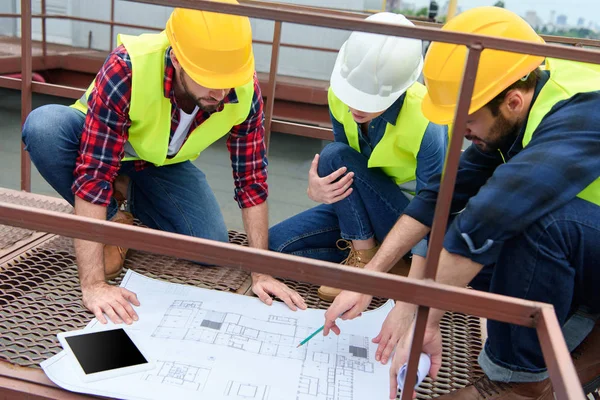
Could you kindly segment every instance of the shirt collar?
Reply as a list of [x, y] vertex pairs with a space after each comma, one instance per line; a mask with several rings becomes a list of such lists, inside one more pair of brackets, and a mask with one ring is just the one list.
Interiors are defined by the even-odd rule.
[[[171, 46], [168, 46], [165, 52], [165, 56], [164, 63], [165, 67], [164, 78], [164, 96], [172, 100], [176, 104], [175, 98], [174, 91], [173, 79], [175, 74], [175, 70], [170, 56]], [[231, 89], [228, 95], [224, 98], [224, 103], [237, 103], [239, 102], [238, 98], [234, 89]], [[218, 111], [222, 111], [222, 106], [221, 106]]]
[[395, 126], [397, 120], [405, 98], [407, 93], [405, 92], [389, 107], [383, 113], [380, 117], [385, 121]]

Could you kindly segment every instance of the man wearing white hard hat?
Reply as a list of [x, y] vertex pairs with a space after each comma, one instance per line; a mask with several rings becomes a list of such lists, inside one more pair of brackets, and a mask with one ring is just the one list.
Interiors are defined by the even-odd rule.
[[[320, 154], [315, 156], [309, 172], [308, 197], [321, 204], [272, 227], [269, 234], [271, 250], [345, 264], [354, 267], [362, 267], [373, 257], [381, 243], [412, 198], [427, 182], [428, 178], [442, 170], [447, 142], [447, 127], [430, 123], [421, 113], [421, 102], [426, 92], [425, 87], [417, 82], [423, 67], [421, 40], [359, 32], [353, 32], [339, 52], [331, 78], [328, 100], [335, 141], [327, 145]], [[370, 16], [366, 20], [413, 26], [403, 15], [383, 12]], [[425, 261], [427, 243], [423, 241], [413, 249], [413, 263]], [[340, 293], [339, 289], [321, 286], [318, 293], [323, 300], [332, 301]]]

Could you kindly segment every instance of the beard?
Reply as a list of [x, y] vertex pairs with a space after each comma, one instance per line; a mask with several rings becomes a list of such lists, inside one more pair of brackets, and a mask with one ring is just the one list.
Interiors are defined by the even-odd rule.
[[488, 138], [485, 140], [476, 136], [471, 136], [465, 137], [469, 140], [472, 140], [477, 148], [483, 152], [495, 152], [506, 147], [511, 145], [517, 137], [521, 128], [521, 123], [519, 122], [512, 123], [508, 120], [500, 113], [496, 119], [489, 132]]
[[211, 113], [217, 110], [224, 103], [223, 100], [219, 101], [215, 103], [217, 100], [210, 97], [196, 97], [191, 91], [187, 85], [183, 69], [180, 69], [179, 77], [186, 95], [200, 110]]

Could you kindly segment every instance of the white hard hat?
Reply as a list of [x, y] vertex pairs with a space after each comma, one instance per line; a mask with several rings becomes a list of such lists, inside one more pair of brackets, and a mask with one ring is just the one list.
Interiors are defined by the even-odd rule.
[[[416, 82], [423, 68], [422, 45], [422, 40], [362, 32], [352, 32], [349, 38], [343, 45], [338, 54], [330, 81], [332, 92], [345, 104], [352, 108], [365, 112], [380, 112], [385, 110], [389, 107], [412, 85]], [[409, 26], [415, 25], [402, 15], [388, 12], [383, 12], [367, 16], [366, 20]]]

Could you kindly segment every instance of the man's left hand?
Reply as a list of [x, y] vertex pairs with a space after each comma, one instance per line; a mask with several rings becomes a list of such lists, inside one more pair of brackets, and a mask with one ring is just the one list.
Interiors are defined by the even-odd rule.
[[[422, 349], [422, 352], [428, 354], [431, 360], [431, 366], [428, 374], [434, 379], [436, 378], [442, 363], [442, 338], [439, 323], [432, 324], [428, 323], [425, 331]], [[397, 376], [400, 369], [408, 360], [414, 329], [414, 321], [410, 329], [398, 343], [390, 369], [390, 399], [396, 399], [398, 387]], [[413, 400], [416, 397], [416, 393], [412, 388], [404, 388], [407, 390], [413, 390]]]
[[297, 292], [289, 288], [288, 286], [268, 275], [252, 273], [252, 290], [260, 299], [264, 303], [268, 305], [272, 305], [273, 301], [271, 296], [275, 296], [282, 300], [291, 310], [295, 311], [299, 308], [303, 310], [307, 308], [305, 301]]

